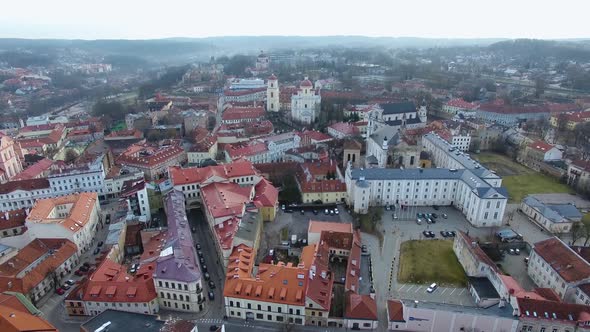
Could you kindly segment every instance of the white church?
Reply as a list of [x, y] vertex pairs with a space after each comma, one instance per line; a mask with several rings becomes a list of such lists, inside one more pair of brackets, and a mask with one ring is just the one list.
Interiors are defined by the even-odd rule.
[[293, 120], [306, 124], [311, 124], [318, 118], [320, 110], [321, 101], [321, 97], [318, 91], [315, 90], [311, 81], [306, 77], [300, 84], [297, 93], [291, 97], [291, 115]]

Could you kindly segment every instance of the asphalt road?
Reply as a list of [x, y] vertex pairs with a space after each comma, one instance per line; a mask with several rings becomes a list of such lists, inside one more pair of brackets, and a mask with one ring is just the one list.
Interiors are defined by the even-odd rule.
[[[200, 209], [191, 209], [187, 215], [191, 228], [196, 227], [196, 232], [192, 233], [194, 243], [200, 243], [206, 266], [211, 279], [215, 284], [215, 289], [210, 289], [207, 281], [203, 280], [204, 295], [207, 299], [204, 312], [200, 313], [198, 316], [210, 318], [222, 318], [224, 314], [223, 301], [223, 289], [225, 276], [225, 272], [223, 268], [222, 263], [218, 261], [213, 235], [208, 226], [205, 217]], [[211, 302], [207, 295], [209, 290], [213, 291], [215, 295], [215, 299]]]

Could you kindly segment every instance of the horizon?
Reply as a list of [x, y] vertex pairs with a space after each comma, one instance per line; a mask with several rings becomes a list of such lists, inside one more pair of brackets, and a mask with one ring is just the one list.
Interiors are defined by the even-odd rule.
[[368, 0], [360, 6], [340, 5], [335, 7], [333, 1], [300, 0], [287, 8], [268, 0], [262, 0], [254, 4], [232, 0], [222, 3], [189, 3], [179, 0], [170, 0], [164, 4], [150, 0], [142, 2], [141, 6], [135, 3], [106, 0], [88, 10], [83, 3], [71, 0], [57, 0], [49, 2], [33, 0], [34, 4], [19, 2], [8, 2], [0, 15], [0, 38], [88, 40], [142, 40], [176, 38], [210, 38], [232, 36], [246, 37], [263, 36], [299, 36], [308, 37], [331, 36], [361, 36], [381, 38], [478, 39], [590, 39], [585, 26], [586, 17], [590, 4], [574, 0], [563, 0], [557, 6], [532, 0], [499, 0], [492, 6], [479, 7], [468, 0], [450, 0], [443, 2], [428, 0], [394, 3], [384, 0]]

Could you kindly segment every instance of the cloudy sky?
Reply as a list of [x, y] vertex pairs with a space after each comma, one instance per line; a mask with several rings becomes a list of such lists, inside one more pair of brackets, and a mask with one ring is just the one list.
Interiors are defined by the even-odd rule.
[[141, 39], [176, 37], [192, 37], [252, 35], [299, 35], [308, 36], [331, 35], [351, 35], [409, 37], [480, 38], [492, 37], [527, 38], [590, 38], [590, 27], [587, 16], [590, 9], [590, 0], [496, 0], [492, 1], [474, 0], [364, 0], [360, 1], [342, 0], [165, 0], [103, 0], [99, 1], [77, 0], [3, 0], [0, 10], [0, 38], [66, 38], [97, 39], [108, 38]]

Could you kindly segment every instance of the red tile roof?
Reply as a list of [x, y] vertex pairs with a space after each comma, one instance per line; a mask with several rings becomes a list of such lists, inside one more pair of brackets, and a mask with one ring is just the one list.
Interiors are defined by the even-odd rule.
[[56, 328], [44, 319], [40, 317], [31, 314], [29, 311], [16, 309], [5, 305], [0, 305], [0, 331], [5, 332], [59, 332]]
[[535, 243], [533, 250], [541, 257], [567, 282], [575, 282], [590, 278], [590, 264], [586, 261], [559, 239], [555, 237]]
[[330, 222], [324, 221], [319, 221], [309, 220], [308, 233], [321, 233], [325, 231], [327, 232], [331, 231], [343, 233], [348, 233], [353, 234], [353, 227], [351, 223]]
[[320, 306], [326, 311], [330, 311], [334, 278], [329, 268], [330, 252], [330, 248], [327, 243], [319, 243], [304, 247], [301, 257], [301, 263], [304, 264], [306, 269], [310, 269], [312, 272], [309, 276], [308, 286], [306, 290], [306, 296]]
[[329, 128], [330, 128], [339, 132], [345, 135], [355, 135], [359, 133], [359, 128], [349, 123], [342, 122], [338, 122], [329, 126]]
[[245, 159], [238, 159], [231, 163], [215, 166], [210, 166], [202, 168], [192, 167], [187, 168], [175, 167], [170, 167], [169, 170], [171, 180], [174, 185], [180, 185], [201, 183], [206, 180], [214, 176], [220, 177], [224, 179], [230, 179], [235, 177], [250, 176], [257, 175], [257, 172], [252, 163]]
[[377, 308], [376, 301], [369, 295], [360, 295], [353, 292], [349, 292], [346, 294], [345, 313], [344, 317], [351, 319], [377, 320]]
[[[58, 224], [70, 231], [75, 233], [81, 230], [89, 221], [98, 199], [97, 193], [91, 192], [84, 192], [82, 193], [69, 195], [52, 198], [41, 199], [36, 201], [27, 218], [27, 222], [38, 223], [53, 223]], [[60, 218], [50, 215], [56, 207], [67, 204], [73, 204], [67, 216]]]
[[130, 275], [126, 272], [127, 268], [115, 262], [107, 257], [98, 267], [96, 271], [91, 275], [87, 282], [83, 287], [83, 291], [80, 295], [80, 299], [84, 301], [99, 302], [109, 302], [113, 303], [120, 302], [125, 303], [129, 302], [133, 303], [136, 302], [141, 303], [150, 302], [157, 298], [155, 287], [151, 275], [145, 274], [137, 276]]
[[545, 142], [546, 141], [539, 140], [537, 140], [532, 143], [529, 144], [528, 147], [540, 151], [544, 153], [547, 152], [553, 148], [553, 146], [552, 145]]
[[32, 179], [12, 181], [0, 184], [0, 194], [7, 194], [19, 190], [28, 191], [44, 189], [50, 189], [49, 181], [45, 178], [40, 178], [36, 179]]
[[312, 82], [308, 79], [307, 78], [303, 80], [300, 84], [301, 87], [313, 87], [313, 86]]
[[[0, 291], [12, 291], [27, 294], [43, 280], [47, 277], [48, 273], [53, 272], [67, 260], [74, 255], [75, 255], [78, 249], [74, 243], [66, 239], [35, 239], [23, 248], [13, 257], [0, 266]], [[28, 270], [25, 274], [20, 275], [24, 270]], [[50, 256], [49, 250], [53, 250]]]
[[250, 142], [246, 144], [228, 144], [225, 149], [229, 155], [232, 160], [239, 159], [237, 158], [252, 156], [261, 154], [267, 152], [268, 150], [266, 143], [262, 142]]
[[26, 209], [18, 209], [14, 210], [3, 212], [5, 213], [0, 213], [0, 230], [5, 230], [14, 228], [19, 227], [24, 227], [26, 218]]
[[579, 123], [583, 122], [590, 121], [590, 111], [582, 111], [580, 112], [575, 112], [561, 113], [567, 121], [569, 121]]
[[337, 180], [322, 180], [308, 181], [303, 179], [300, 181], [301, 193], [317, 193], [346, 192], [346, 185], [343, 181]]
[[256, 183], [255, 189], [256, 195], [255, 193], [254, 201], [259, 203], [262, 207], [272, 207], [277, 206], [278, 202], [278, 191], [272, 184], [272, 183], [264, 178], [263, 177], [257, 185]]
[[477, 104], [467, 102], [462, 99], [458, 98], [457, 99], [453, 99], [447, 102], [445, 105], [449, 106], [454, 107], [471, 110], [477, 108]]
[[391, 321], [404, 322], [403, 311], [403, 304], [401, 301], [397, 300], [388, 300], [387, 303], [388, 316], [388, 320]]
[[178, 158], [185, 153], [184, 149], [178, 145], [155, 146], [148, 144], [133, 144], [126, 149], [118, 158], [117, 161], [122, 164], [127, 165], [145, 167], [153, 167], [157, 165], [165, 163], [173, 159]]
[[528, 298], [518, 298], [517, 300], [521, 318], [527, 318], [554, 321], [559, 321], [563, 324], [570, 324], [573, 326], [582, 326], [585, 324], [590, 324], [590, 306], [576, 304], [556, 302], [547, 300], [543, 300]]
[[352, 245], [350, 249], [350, 254], [348, 258], [346, 273], [345, 290], [355, 292], [355, 293], [359, 291], [360, 268], [361, 258], [361, 252], [360, 233], [358, 230], [353, 233], [353, 241]]
[[256, 120], [262, 118], [265, 114], [264, 108], [261, 106], [257, 107], [231, 107], [225, 110], [222, 115], [222, 121], [235, 120]]
[[203, 200], [203, 204], [208, 210], [214, 218], [233, 215], [241, 215], [245, 204], [250, 201], [250, 198], [253, 191], [253, 186], [247, 186], [243, 187], [235, 183], [220, 183], [213, 183], [201, 188], [201, 195]]

